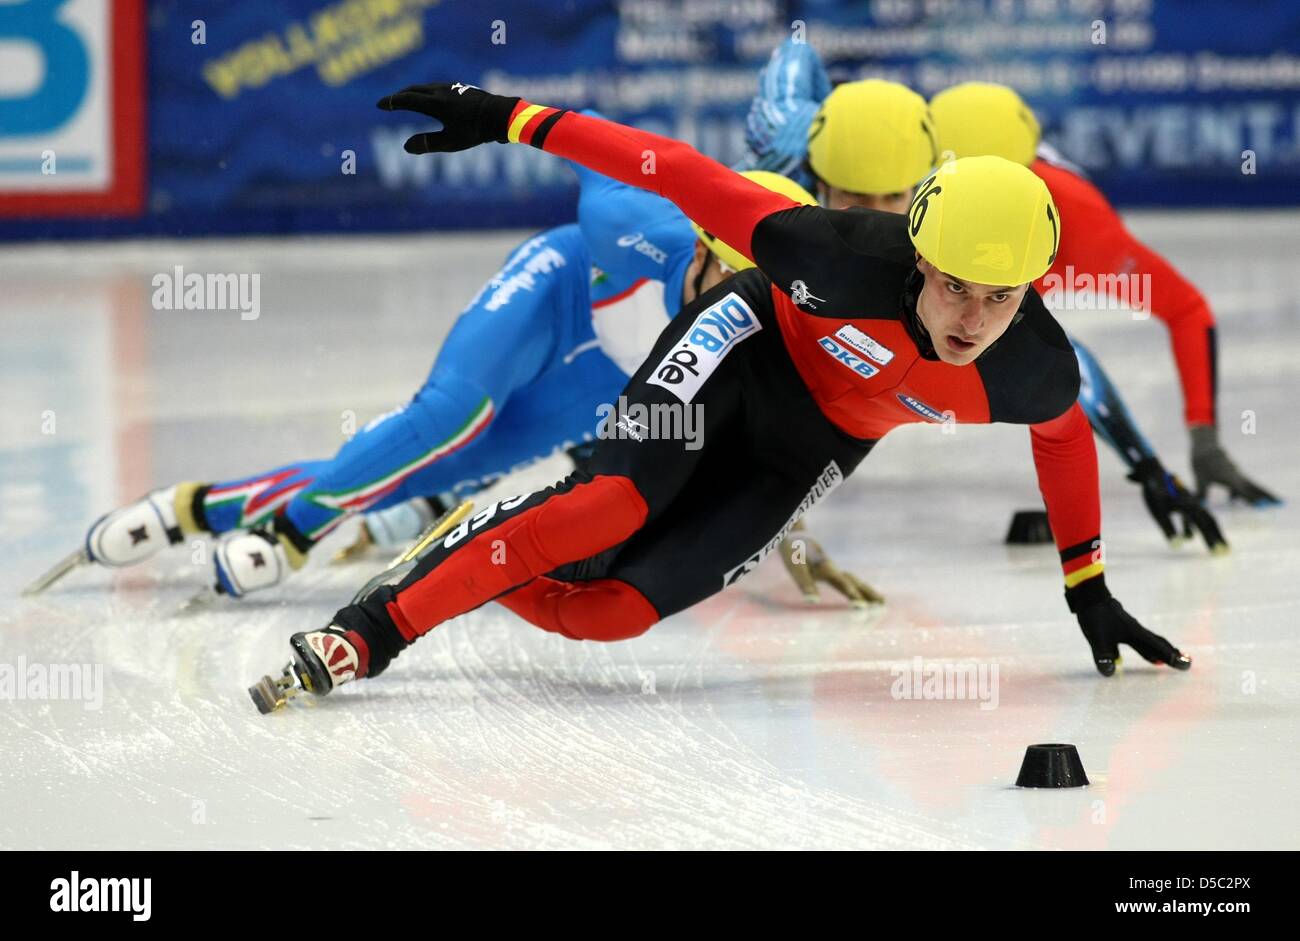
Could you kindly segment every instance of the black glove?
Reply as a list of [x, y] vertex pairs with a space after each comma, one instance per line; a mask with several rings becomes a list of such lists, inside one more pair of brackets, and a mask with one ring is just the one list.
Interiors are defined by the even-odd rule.
[[1189, 670], [1192, 662], [1163, 637], [1144, 628], [1111, 596], [1104, 583], [1104, 576], [1097, 576], [1065, 591], [1067, 603], [1076, 616], [1085, 637], [1091, 648], [1096, 668], [1104, 677], [1113, 675], [1121, 657], [1118, 644], [1123, 643], [1129, 645], [1148, 661], [1157, 664], [1166, 664], [1178, 670]]
[[330, 625], [346, 631], [354, 631], [362, 637], [368, 650], [368, 662], [364, 671], [366, 677], [375, 677], [382, 673], [392, 661], [408, 645], [388, 612], [387, 605], [394, 599], [395, 591], [391, 585], [381, 585], [370, 589], [364, 598], [357, 598], [351, 603], [337, 611]]
[[405, 150], [412, 154], [462, 151], [487, 142], [506, 143], [511, 113], [520, 99], [490, 94], [475, 86], [458, 83], [442, 83], [412, 86], [380, 100], [377, 107], [387, 111], [402, 110], [413, 111], [435, 119], [444, 126], [441, 131], [416, 134], [405, 141]]
[[1231, 499], [1241, 499], [1255, 507], [1278, 505], [1283, 501], [1249, 479], [1240, 471], [1219, 442], [1217, 428], [1209, 425], [1200, 425], [1190, 428], [1192, 444], [1191, 464], [1196, 484], [1197, 497], [1203, 501], [1211, 485], [1220, 484], [1228, 490]]
[[1144, 500], [1149, 511], [1169, 541], [1176, 542], [1180, 539], [1171, 516], [1176, 513], [1182, 516], [1182, 538], [1191, 538], [1193, 526], [1200, 532], [1212, 552], [1227, 552], [1228, 545], [1214, 518], [1182, 484], [1177, 478], [1167, 472], [1158, 459], [1152, 457], [1141, 460], [1127, 478], [1142, 485]]

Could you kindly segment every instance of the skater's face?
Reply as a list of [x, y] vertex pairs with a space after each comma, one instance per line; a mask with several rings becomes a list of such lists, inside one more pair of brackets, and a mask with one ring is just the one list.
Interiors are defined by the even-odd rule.
[[860, 207], [895, 213], [903, 213], [909, 208], [914, 191], [914, 187], [901, 192], [886, 194], [872, 194], [856, 193], [829, 185], [823, 181], [818, 181], [818, 193], [820, 202], [824, 207], [832, 209], [844, 209], [854, 207]]
[[715, 255], [709, 251], [703, 242], [697, 239], [694, 250], [694, 256], [685, 276], [683, 288], [683, 305], [688, 304], [698, 296], [732, 275], [734, 272], [724, 267]]
[[946, 274], [918, 256], [918, 268], [924, 277], [924, 286], [917, 300], [917, 313], [930, 336], [937, 354], [942, 361], [954, 365], [968, 365], [1002, 335], [1010, 324], [1028, 288], [1027, 284], [1016, 286], [994, 286], [965, 281]]

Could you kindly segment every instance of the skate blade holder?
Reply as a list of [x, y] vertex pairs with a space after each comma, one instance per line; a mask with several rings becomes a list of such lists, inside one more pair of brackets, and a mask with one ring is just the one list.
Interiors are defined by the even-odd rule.
[[280, 677], [265, 675], [247, 691], [261, 714], [266, 715], [283, 708], [288, 701], [304, 691], [292, 661], [283, 668]]
[[53, 566], [21, 591], [22, 596], [28, 597], [41, 594], [65, 576], [77, 568], [91, 564], [91, 559], [86, 549], [82, 547], [71, 553]]
[[363, 519], [358, 534], [351, 544], [335, 552], [331, 559], [331, 564], [342, 564], [357, 560], [368, 554], [374, 545], [374, 541]]

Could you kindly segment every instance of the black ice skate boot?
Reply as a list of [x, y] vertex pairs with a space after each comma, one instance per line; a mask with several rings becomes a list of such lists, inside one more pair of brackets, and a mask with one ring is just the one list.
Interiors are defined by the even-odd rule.
[[248, 690], [260, 713], [267, 714], [285, 705], [289, 699], [301, 692], [323, 697], [342, 684], [380, 673], [405, 644], [383, 610], [385, 599], [433, 544], [472, 512], [473, 503], [467, 500], [437, 519], [413, 546], [358, 591], [350, 604], [335, 615], [333, 622], [324, 629], [294, 634], [289, 640], [293, 659], [282, 669], [279, 677], [266, 675]]
[[369, 648], [364, 639], [356, 632], [332, 624], [324, 629], [294, 634], [290, 639], [292, 659], [282, 670], [280, 677], [265, 676], [248, 691], [261, 714], [267, 714], [284, 705], [289, 698], [300, 692], [307, 692], [317, 696], [327, 695], [338, 686], [366, 676], [369, 662]]

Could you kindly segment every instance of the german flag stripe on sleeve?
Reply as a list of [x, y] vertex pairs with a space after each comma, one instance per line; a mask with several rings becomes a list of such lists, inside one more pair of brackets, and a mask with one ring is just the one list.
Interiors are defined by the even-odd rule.
[[521, 99], [511, 114], [507, 136], [510, 142], [527, 144], [541, 149], [550, 130], [565, 110], [531, 104]]
[[1060, 559], [1063, 565], [1084, 556], [1089, 556], [1094, 551], [1100, 547], [1100, 535], [1060, 550]]
[[1104, 571], [1104, 565], [1100, 562], [1086, 564], [1072, 571], [1067, 570], [1065, 574], [1065, 584], [1067, 588], [1072, 588], [1094, 577], [1102, 575]]
[[1101, 560], [1101, 541], [1099, 536], [1094, 539], [1085, 541], [1061, 550], [1060, 555], [1067, 588], [1072, 588], [1091, 578], [1104, 574], [1104, 564]]

